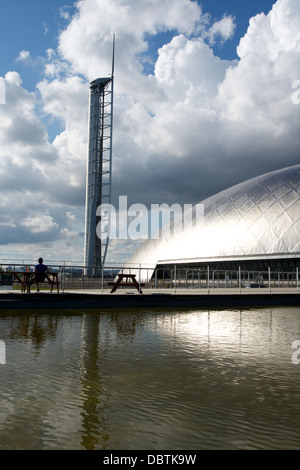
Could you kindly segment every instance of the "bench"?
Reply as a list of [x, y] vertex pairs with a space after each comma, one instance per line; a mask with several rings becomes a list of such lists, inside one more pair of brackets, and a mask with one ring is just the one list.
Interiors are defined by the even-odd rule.
[[108, 285], [113, 287], [110, 293], [114, 293], [118, 288], [119, 287], [124, 287], [128, 288], [135, 287], [141, 295], [142, 291], [141, 287], [144, 287], [145, 283], [138, 283], [136, 280], [136, 275], [134, 274], [118, 274], [118, 278], [116, 282], [108, 282]]
[[[59, 292], [59, 288], [60, 282], [58, 279], [58, 273], [45, 273], [45, 280], [43, 281], [38, 281], [38, 284], [50, 284], [51, 288], [50, 287], [50, 292], [54, 291], [53, 290], [54, 285], [55, 286], [57, 290], [57, 292]], [[29, 280], [31, 286], [34, 281], [31, 279], [32, 280]]]
[[[33, 274], [32, 272], [22, 272], [10, 271], [12, 272], [8, 272], [8, 274], [12, 274], [14, 280], [21, 284], [21, 292], [25, 292], [30, 293], [30, 288], [33, 283], [34, 282], [32, 278]], [[50, 292], [52, 292], [53, 291], [53, 287], [56, 287], [57, 291], [58, 292], [59, 292], [59, 288], [60, 282], [58, 279], [58, 273], [45, 273], [45, 279], [43, 282], [39, 282], [39, 284], [43, 284], [45, 283], [50, 284], [51, 288], [50, 287]]]
[[4, 279], [5, 280], [0, 279], [0, 285], [5, 286], [12, 286], [12, 280]]

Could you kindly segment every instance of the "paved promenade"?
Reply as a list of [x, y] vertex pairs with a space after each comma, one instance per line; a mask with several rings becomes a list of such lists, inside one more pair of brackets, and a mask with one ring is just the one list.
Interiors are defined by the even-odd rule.
[[[253, 295], [278, 294], [300, 294], [300, 285], [299, 288], [294, 287], [288, 288], [253, 288], [209, 288], [211, 289], [203, 288], [195, 288], [149, 289], [143, 288], [143, 295], [155, 295], [159, 294], [178, 295]], [[61, 295], [62, 293], [75, 294], [104, 295], [116, 296], [117, 295], [140, 295], [134, 288], [120, 288], [112, 294], [110, 293], [111, 288], [102, 289], [98, 288], [96, 289], [61, 289], [59, 293], [53, 291], [50, 295]], [[19, 289], [4, 288], [0, 288], [0, 298], [2, 294], [26, 295]], [[38, 295], [49, 294], [49, 289], [41, 290], [38, 294], [33, 286], [29, 295]]]
[[0, 289], [0, 310], [41, 309], [47, 310], [52, 309], [58, 310], [69, 309], [97, 309], [101, 310], [114, 309], [126, 309], [130, 308], [147, 309], [151, 308], [172, 309], [185, 308], [189, 309], [218, 308], [247, 308], [273, 306], [299, 306], [300, 315], [300, 293], [298, 288], [275, 288], [270, 290], [266, 288], [247, 288], [237, 289], [233, 288], [221, 289], [143, 289], [143, 295], [139, 294], [135, 289], [128, 289], [124, 288], [112, 294], [109, 289], [63, 290], [59, 293], [46, 291], [36, 292], [33, 288], [31, 293], [22, 293], [18, 290]]
[[[163, 294], [178, 295], [182, 294], [195, 295], [205, 295], [209, 294], [218, 295], [234, 295], [238, 294], [245, 295], [273, 293], [290, 294], [300, 293], [300, 283], [298, 288], [294, 287], [272, 287], [270, 290], [267, 286], [260, 288], [230, 288], [232, 287], [224, 288], [180, 288], [182, 287], [174, 288], [164, 288], [166, 289], [158, 288], [150, 288], [152, 289], [143, 288], [143, 295]], [[140, 295], [135, 288], [122, 287], [112, 294], [110, 294], [111, 286], [110, 288], [76, 289], [77, 288], [67, 289], [61, 289], [59, 294], [64, 293], [98, 295], [105, 294], [114, 296], [117, 295], [131, 294]], [[20, 289], [16, 289], [1, 287], [0, 290], [0, 295], [6, 293], [22, 294]], [[36, 291], [35, 287], [32, 287], [30, 295], [33, 294], [40, 294], [49, 293], [49, 289], [42, 290], [38, 293]], [[56, 294], [58, 293], [54, 290], [52, 294]]]

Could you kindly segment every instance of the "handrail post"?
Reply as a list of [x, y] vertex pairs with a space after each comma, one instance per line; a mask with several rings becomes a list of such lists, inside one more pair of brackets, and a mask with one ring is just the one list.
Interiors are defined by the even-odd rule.
[[209, 270], [209, 265], [207, 265], [207, 284], [208, 294], [210, 293], [209, 280], [210, 273]]
[[141, 290], [141, 264], [139, 264], [139, 293]]
[[176, 293], [176, 265], [174, 265], [174, 293]]

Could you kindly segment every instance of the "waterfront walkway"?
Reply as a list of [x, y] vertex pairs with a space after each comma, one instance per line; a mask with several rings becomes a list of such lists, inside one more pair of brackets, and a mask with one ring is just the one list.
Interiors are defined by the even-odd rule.
[[[185, 294], [192, 295], [205, 295], [209, 294], [214, 295], [234, 295], [238, 294], [245, 295], [260, 295], [268, 293], [294, 294], [299, 293], [300, 296], [300, 284], [299, 287], [273, 287], [269, 289], [268, 287], [254, 288], [237, 287], [219, 288], [209, 288], [205, 287], [199, 288], [186, 288], [182, 287], [176, 288], [143, 288], [143, 295], [154, 295], [158, 294], [179, 295]], [[58, 294], [55, 290], [50, 295], [61, 295], [62, 293], [75, 294], [104, 295], [116, 296], [117, 295], [135, 295], [140, 296], [136, 289], [130, 288], [120, 288], [111, 295], [111, 286], [103, 289], [99, 288], [84, 289], [78, 288], [66, 288], [61, 290]], [[22, 293], [20, 289], [16, 289], [1, 287], [0, 291], [0, 295], [5, 294], [12, 293], [17, 295]], [[42, 295], [50, 292], [49, 289], [42, 290], [38, 293], [34, 286], [29, 294], [26, 295]]]
[[142, 295], [135, 290], [129, 289], [121, 289], [112, 294], [109, 289], [104, 289], [64, 290], [59, 293], [46, 291], [37, 292], [33, 289], [30, 294], [15, 290], [1, 288], [0, 293], [0, 310], [41, 309], [47, 310], [52, 309], [58, 310], [67, 309], [85, 310], [96, 309], [100, 310], [138, 308], [146, 309], [153, 308], [167, 309], [180, 308], [196, 309], [209, 308], [245, 308], [275, 306], [300, 306], [300, 293], [298, 288], [261, 288], [193, 289], [143, 289]]

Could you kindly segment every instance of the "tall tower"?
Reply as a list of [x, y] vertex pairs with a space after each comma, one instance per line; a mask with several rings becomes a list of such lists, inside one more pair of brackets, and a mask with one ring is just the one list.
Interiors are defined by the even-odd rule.
[[104, 232], [105, 226], [109, 226], [109, 220], [101, 221], [101, 215], [97, 215], [97, 209], [100, 205], [105, 203], [110, 204], [111, 198], [112, 144], [113, 112], [114, 57], [115, 39], [114, 36], [113, 41], [112, 73], [110, 78], [98, 78], [90, 83], [89, 112], [89, 129], [88, 152], [86, 183], [85, 237], [84, 258], [84, 263], [90, 274], [94, 273], [94, 269], [100, 268], [104, 265], [109, 241], [108, 231]]

